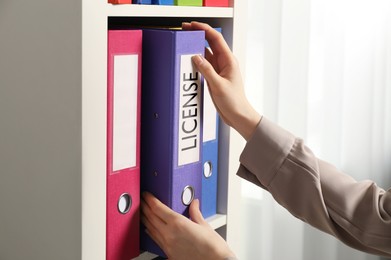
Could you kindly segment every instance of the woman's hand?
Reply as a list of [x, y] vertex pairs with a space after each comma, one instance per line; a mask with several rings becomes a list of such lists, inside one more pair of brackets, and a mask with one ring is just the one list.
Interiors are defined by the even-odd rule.
[[189, 211], [191, 220], [182, 215], [175, 212], [166, 206], [150, 193], [146, 192], [142, 196], [141, 208], [142, 212], [141, 219], [146, 228], [147, 233], [160, 247], [165, 253], [170, 260], [181, 260], [185, 259], [200, 260], [220, 260], [235, 256], [229, 248], [226, 242], [218, 233], [214, 231], [204, 219], [199, 209], [199, 200], [194, 200], [190, 206]]
[[193, 22], [181, 24], [184, 30], [204, 30], [206, 38], [211, 48], [205, 50], [205, 55], [206, 59], [199, 55], [192, 57], [193, 62], [197, 68], [203, 75], [208, 83], [209, 91], [216, 108], [224, 122], [236, 130], [247, 140], [250, 138], [261, 118], [261, 117], [250, 104], [245, 95], [240, 70], [236, 59], [221, 34], [205, 23]]

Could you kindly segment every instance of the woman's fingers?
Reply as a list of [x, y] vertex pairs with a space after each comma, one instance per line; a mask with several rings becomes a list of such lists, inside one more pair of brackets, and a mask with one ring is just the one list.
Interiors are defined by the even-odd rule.
[[147, 206], [149, 207], [145, 208], [141, 208], [144, 210], [145, 209], [148, 214], [152, 214], [155, 215], [165, 223], [167, 223], [171, 217], [172, 218], [174, 216], [174, 212], [168, 207], [150, 193], [145, 191], [142, 195], [142, 197], [145, 203], [144, 207]]
[[156, 229], [156, 226], [152, 224], [146, 215], [142, 212], [141, 215], [141, 220], [145, 227], [145, 231], [161, 248], [163, 245], [163, 237], [161, 233], [157, 227]]
[[230, 55], [231, 53], [230, 49], [226, 42], [221, 34], [209, 25], [208, 24], [194, 21], [190, 22], [192, 23], [184, 23], [182, 24], [182, 28], [186, 30], [204, 30], [205, 32], [205, 37], [209, 44], [214, 54], [220, 55], [223, 54]]
[[219, 69], [216, 61], [216, 57], [213, 54], [213, 53], [209, 47], [205, 48], [205, 55], [204, 55], [206, 59], [206, 61], [207, 59], [212, 66], [213, 66], [217, 73], [219, 73], [220, 69]]
[[205, 78], [210, 86], [217, 86], [221, 85], [218, 83], [223, 79], [217, 73], [213, 67], [209, 62], [209, 61], [205, 59], [202, 55], [196, 55], [192, 57], [192, 60], [197, 69], [198, 69]]
[[205, 224], [208, 225], [204, 218], [203, 217], [201, 212], [199, 208], [200, 206], [199, 200], [197, 199], [194, 199], [190, 205], [189, 210], [190, 217], [192, 221], [198, 224], [205, 225]]

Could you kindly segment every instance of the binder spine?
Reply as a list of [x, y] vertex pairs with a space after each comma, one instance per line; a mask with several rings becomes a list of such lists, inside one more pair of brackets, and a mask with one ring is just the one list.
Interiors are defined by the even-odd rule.
[[[218, 176], [219, 168], [218, 170], [219, 138], [219, 124], [220, 118], [214, 105], [207, 86], [207, 82], [204, 82], [204, 116], [203, 157], [202, 163], [203, 165], [201, 212], [205, 218], [209, 217], [217, 213], [217, 202]], [[220, 33], [222, 32], [222, 28], [213, 28]], [[209, 44], [205, 40], [205, 47], [210, 48]]]
[[113, 260], [130, 259], [139, 255], [139, 233], [140, 181], [140, 139], [141, 103], [141, 64], [142, 30], [125, 30], [113, 31], [109, 30], [108, 35], [108, 79], [107, 112], [107, 188], [106, 211], [106, 260]]
[[108, 0], [108, 3], [115, 4], [131, 4], [132, 2], [132, 0]]
[[203, 6], [218, 7], [229, 7], [229, 0], [203, 0]]
[[132, 0], [132, 3], [135, 4], [139, 4], [148, 5], [152, 4], [151, 0]]
[[152, 0], [152, 4], [157, 5], [174, 5], [174, 0]]
[[187, 205], [182, 201], [183, 197], [184, 188], [190, 186], [194, 189], [194, 197], [201, 199], [202, 185], [202, 169], [203, 117], [202, 103], [203, 97], [203, 81], [200, 72], [196, 71], [191, 61], [192, 56], [198, 54], [204, 54], [204, 47], [205, 37], [203, 31], [199, 31], [190, 33], [182, 31], [176, 33], [176, 63], [175, 73], [177, 76], [176, 84], [178, 84], [176, 88], [178, 92], [176, 102], [175, 100], [177, 111], [175, 120], [177, 123], [177, 131], [179, 132], [177, 136], [178, 143], [174, 148], [174, 153], [176, 157], [174, 161], [174, 166], [176, 177], [173, 184], [174, 186], [173, 194], [176, 194], [172, 207], [176, 211], [188, 216]]
[[[191, 56], [197, 54], [204, 54], [204, 31], [178, 31], [145, 29], [143, 47], [145, 51], [143, 63], [144, 86], [143, 90], [142, 143], [142, 189], [150, 192], [176, 212], [188, 216], [188, 206], [193, 198], [201, 198], [202, 150], [202, 109], [201, 105], [202, 91], [202, 81], [200, 73], [194, 71], [191, 62]], [[164, 252], [142, 231], [141, 241], [142, 249], [164, 256]], [[193, 149], [199, 152], [193, 153]]]
[[203, 2], [202, 0], [176, 0], [174, 1], [175, 5], [182, 6], [202, 6]]
[[[205, 219], [217, 213], [217, 201], [218, 161], [218, 144], [219, 146], [218, 137], [219, 117], [217, 113], [212, 110], [212, 114], [207, 116], [215, 116], [214, 126], [215, 134], [215, 138], [211, 140], [204, 141], [203, 146], [203, 158], [202, 163], [203, 167], [202, 182], [202, 186], [201, 211]], [[206, 105], [204, 110], [208, 109]], [[207, 114], [207, 111], [203, 112]], [[207, 124], [209, 122], [204, 122]], [[204, 127], [208, 127], [206, 125]]]

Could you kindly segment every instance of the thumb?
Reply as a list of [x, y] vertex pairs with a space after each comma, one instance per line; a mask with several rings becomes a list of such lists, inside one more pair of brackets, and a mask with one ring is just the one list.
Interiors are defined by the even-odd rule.
[[218, 85], [219, 81], [221, 80], [221, 76], [217, 73], [213, 67], [209, 62], [209, 61], [205, 59], [202, 55], [195, 55], [193, 56], [192, 57], [192, 61], [195, 66], [201, 73], [209, 84], [214, 86]]
[[201, 225], [206, 223], [206, 222], [203, 217], [201, 212], [200, 211], [199, 206], [200, 204], [198, 199], [195, 199], [191, 204], [189, 209], [190, 219], [196, 223], [201, 224]]

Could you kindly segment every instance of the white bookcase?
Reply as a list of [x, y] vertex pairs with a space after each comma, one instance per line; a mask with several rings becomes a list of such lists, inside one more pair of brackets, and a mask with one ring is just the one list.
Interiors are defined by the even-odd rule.
[[[107, 37], [108, 24], [120, 21], [135, 25], [162, 25], [179, 26], [181, 22], [194, 20], [207, 22], [213, 26], [222, 27], [224, 36], [241, 64], [243, 71], [247, 0], [232, 1], [230, 8], [131, 5], [112, 5], [103, 0], [53, 0], [21, 1], [1, 0], [0, 5], [0, 192], [0, 260], [37, 259], [64, 259], [105, 260], [105, 248], [106, 154]], [[233, 250], [239, 253], [240, 249], [236, 236], [240, 232], [238, 207], [240, 196], [239, 178], [235, 176], [239, 156], [244, 143], [237, 133], [222, 125], [220, 132], [220, 148], [218, 208], [219, 214], [208, 219], [209, 223], [227, 240]], [[144, 253], [137, 259], [151, 259], [152, 255]]]

